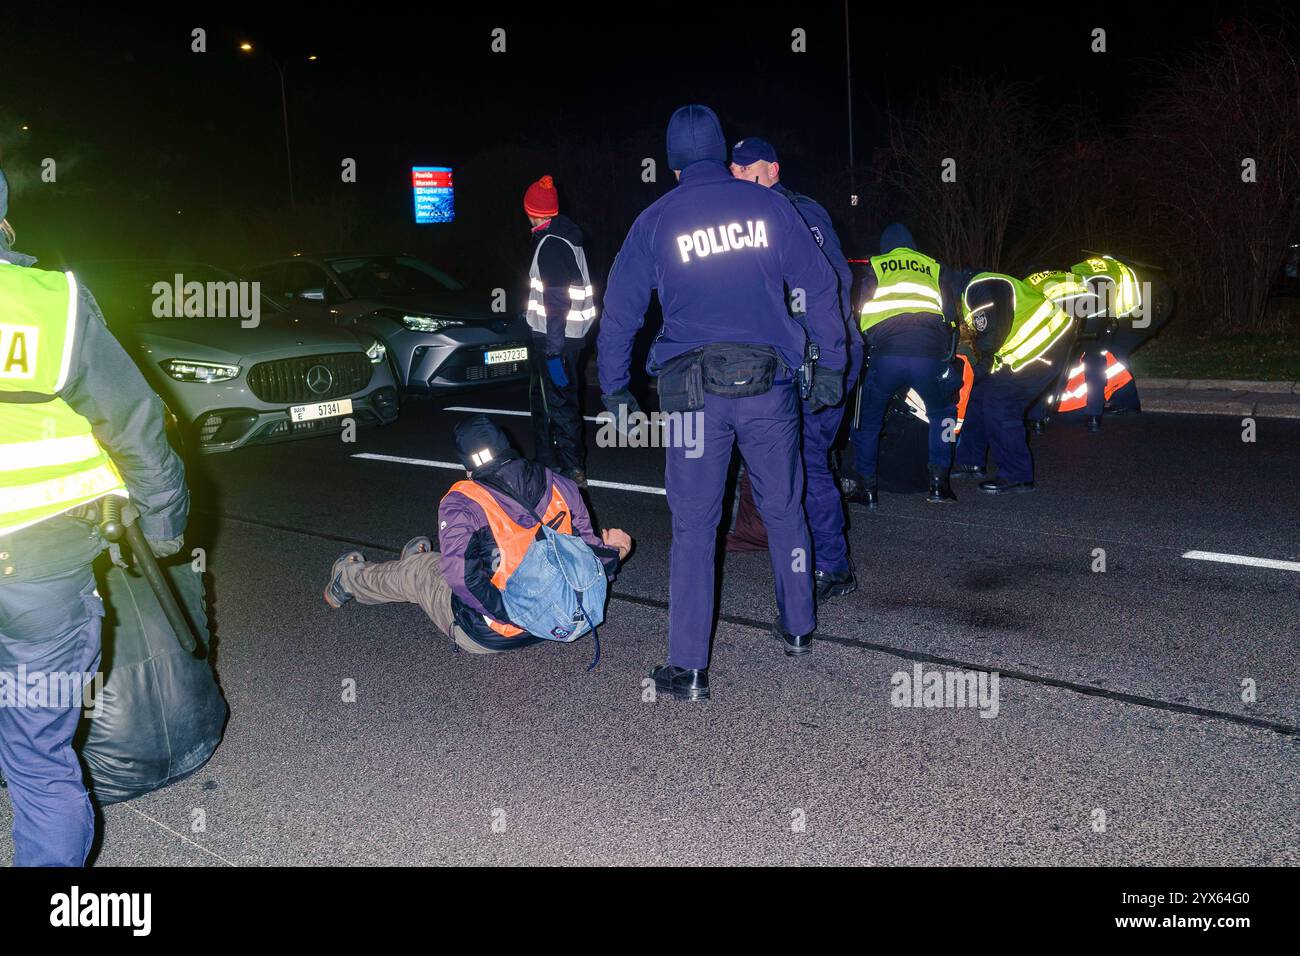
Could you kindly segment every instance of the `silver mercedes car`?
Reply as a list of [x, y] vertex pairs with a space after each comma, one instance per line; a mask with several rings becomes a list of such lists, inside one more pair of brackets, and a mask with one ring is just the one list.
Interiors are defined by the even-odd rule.
[[109, 325], [179, 424], [186, 447], [210, 453], [340, 431], [350, 420], [360, 427], [392, 423], [399, 413], [398, 393], [382, 342], [369, 333], [323, 325], [265, 297], [254, 297], [253, 283], [204, 263], [149, 260], [89, 261], [68, 266], [99, 303]]
[[263, 292], [278, 302], [337, 325], [368, 331], [383, 340], [400, 386], [409, 392], [426, 394], [527, 380], [530, 335], [525, 323], [519, 316], [492, 312], [492, 296], [472, 291], [447, 273], [412, 255], [363, 255], [299, 255], [249, 268], [250, 277], [261, 281]]

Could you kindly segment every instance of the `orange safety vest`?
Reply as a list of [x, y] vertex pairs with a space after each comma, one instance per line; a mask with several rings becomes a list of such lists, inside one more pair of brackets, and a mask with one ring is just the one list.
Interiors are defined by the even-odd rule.
[[[524, 527], [511, 519], [494, 496], [484, 487], [471, 480], [463, 480], [453, 484], [448, 493], [459, 493], [478, 504], [484, 511], [492, 535], [500, 553], [500, 560], [490, 582], [499, 590], [504, 590], [507, 581], [522, 561], [538, 532], [538, 526]], [[551, 499], [542, 517], [543, 522], [561, 533], [572, 535], [571, 510], [557, 486], [551, 482]], [[526, 633], [522, 628], [499, 622], [485, 615], [485, 623], [495, 632], [505, 637], [516, 637]]]
[[957, 357], [962, 363], [962, 383], [956, 408], [956, 415], [957, 423], [954, 432], [959, 433], [965, 417], [974, 382], [974, 374], [972, 364], [967, 356], [960, 353]]
[[[1084, 408], [1087, 402], [1088, 388], [1084, 370], [1083, 355], [1080, 354], [1077, 365], [1071, 369], [1066, 386], [1059, 397], [1057, 410], [1062, 413]], [[1117, 360], [1109, 351], [1104, 351], [1107, 361], [1104, 400], [1108, 400], [1121, 388], [1133, 381], [1133, 377], [1125, 365]]]

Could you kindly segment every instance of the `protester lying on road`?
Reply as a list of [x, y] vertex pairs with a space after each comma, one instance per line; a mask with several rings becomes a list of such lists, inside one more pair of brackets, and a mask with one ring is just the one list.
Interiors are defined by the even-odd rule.
[[[418, 603], [440, 632], [471, 653], [497, 653], [532, 645], [544, 639], [567, 640], [586, 629], [582, 622], [586, 617], [579, 600], [577, 622], [546, 623], [544, 637], [533, 608], [527, 608], [529, 618], [513, 620], [507, 610], [506, 586], [513, 576], [527, 575], [531, 580], [512, 584], [512, 593], [532, 593], [534, 603], [548, 611], [571, 604], [574, 588], [599, 600], [600, 608], [587, 604], [592, 627], [602, 619], [605, 588], [633, 547], [630, 536], [617, 528], [595, 535], [584, 501], [574, 482], [533, 461], [519, 457], [500, 428], [481, 414], [459, 423], [454, 434], [457, 449], [469, 479], [454, 484], [439, 504], [439, 554], [426, 536], [410, 540], [396, 561], [368, 562], [359, 551], [349, 551], [336, 559], [323, 597], [335, 609], [354, 599], [361, 604]], [[551, 530], [584, 542], [586, 546], [548, 551], [551, 563], [524, 560], [532, 544], [545, 540], [538, 516]], [[587, 589], [574, 579], [574, 568], [581, 574], [584, 555], [591, 567], [603, 572], [598, 588]], [[553, 589], [553, 600], [537, 600], [536, 587]], [[569, 564], [555, 566], [556, 556]]]

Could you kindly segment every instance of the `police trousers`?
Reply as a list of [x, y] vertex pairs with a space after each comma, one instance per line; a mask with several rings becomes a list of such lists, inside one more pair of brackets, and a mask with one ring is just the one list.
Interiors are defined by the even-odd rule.
[[925, 404], [929, 422], [928, 459], [930, 465], [949, 469], [952, 461], [953, 442], [944, 440], [945, 434], [952, 436], [955, 425], [958, 380], [950, 385], [940, 385], [939, 378], [948, 363], [940, 359], [885, 354], [870, 356], [864, 381], [857, 429], [852, 432], [855, 469], [869, 483], [877, 474], [879, 441], [888, 404], [896, 392], [905, 386], [916, 390]]
[[30, 579], [0, 582], [0, 768], [6, 780], [13, 811], [14, 866], [83, 866], [94, 836], [94, 815], [72, 739], [84, 708], [92, 706], [91, 698], [81, 699], [80, 687], [99, 669], [101, 626], [104, 610], [89, 563], [70, 570]]
[[983, 467], [990, 451], [1000, 477], [1012, 482], [1030, 482], [1034, 480], [1034, 469], [1027, 438], [1025, 422], [1027, 410], [1042, 392], [1058, 380], [1068, 344], [1054, 346], [1045, 357], [1051, 363], [1035, 362], [1015, 373], [1005, 367], [977, 382], [972, 389], [956, 452], [956, 464]]
[[[845, 536], [845, 514], [839, 487], [831, 468], [830, 457], [846, 410], [845, 403], [812, 411], [808, 402], [800, 402], [802, 417], [802, 452], [805, 474], [804, 508], [813, 546], [815, 570], [838, 575], [849, 570], [848, 546]], [[746, 472], [738, 483], [739, 502], [734, 533], [728, 536], [728, 551], [751, 551], [768, 549], [766, 533], [754, 503], [751, 482]], [[852, 370], [844, 388], [847, 396], [856, 385], [856, 370]]]
[[748, 466], [756, 502], [768, 534], [770, 556], [782, 625], [792, 634], [808, 634], [815, 628], [809, 531], [802, 507], [804, 473], [800, 442], [799, 392], [791, 381], [779, 381], [766, 394], [740, 398], [726, 398], [706, 393], [703, 409], [681, 414], [698, 416], [702, 440], [688, 448], [678, 441], [666, 449], [665, 482], [672, 523], [669, 593], [669, 664], [694, 669], [708, 668], [714, 616], [715, 561], [718, 527], [733, 447], [738, 447]]

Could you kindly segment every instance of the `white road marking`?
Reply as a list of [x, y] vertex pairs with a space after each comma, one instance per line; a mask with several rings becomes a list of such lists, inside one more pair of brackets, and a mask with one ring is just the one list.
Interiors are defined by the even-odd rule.
[[1188, 551], [1181, 556], [1188, 559], [1270, 568], [1300, 572], [1300, 562], [1286, 561], [1231, 554], [1196, 551]]
[[118, 807], [128, 810], [146, 819], [204, 853], [230, 866], [235, 867], [240, 865], [204, 847], [186, 836], [127, 803], [118, 803], [114, 809]]
[[[531, 413], [526, 411], [460, 406], [448, 406], [443, 410], [450, 411], [503, 415], [509, 416], [524, 417], [530, 417]], [[594, 416], [583, 416], [585, 421], [594, 422], [600, 422], [601, 418]]]
[[[460, 463], [369, 453], [357, 453], [350, 457], [426, 467], [439, 468], [464, 472], [464, 466]], [[599, 480], [588, 478], [588, 486], [663, 496], [667, 495], [665, 489], [652, 486]]]

